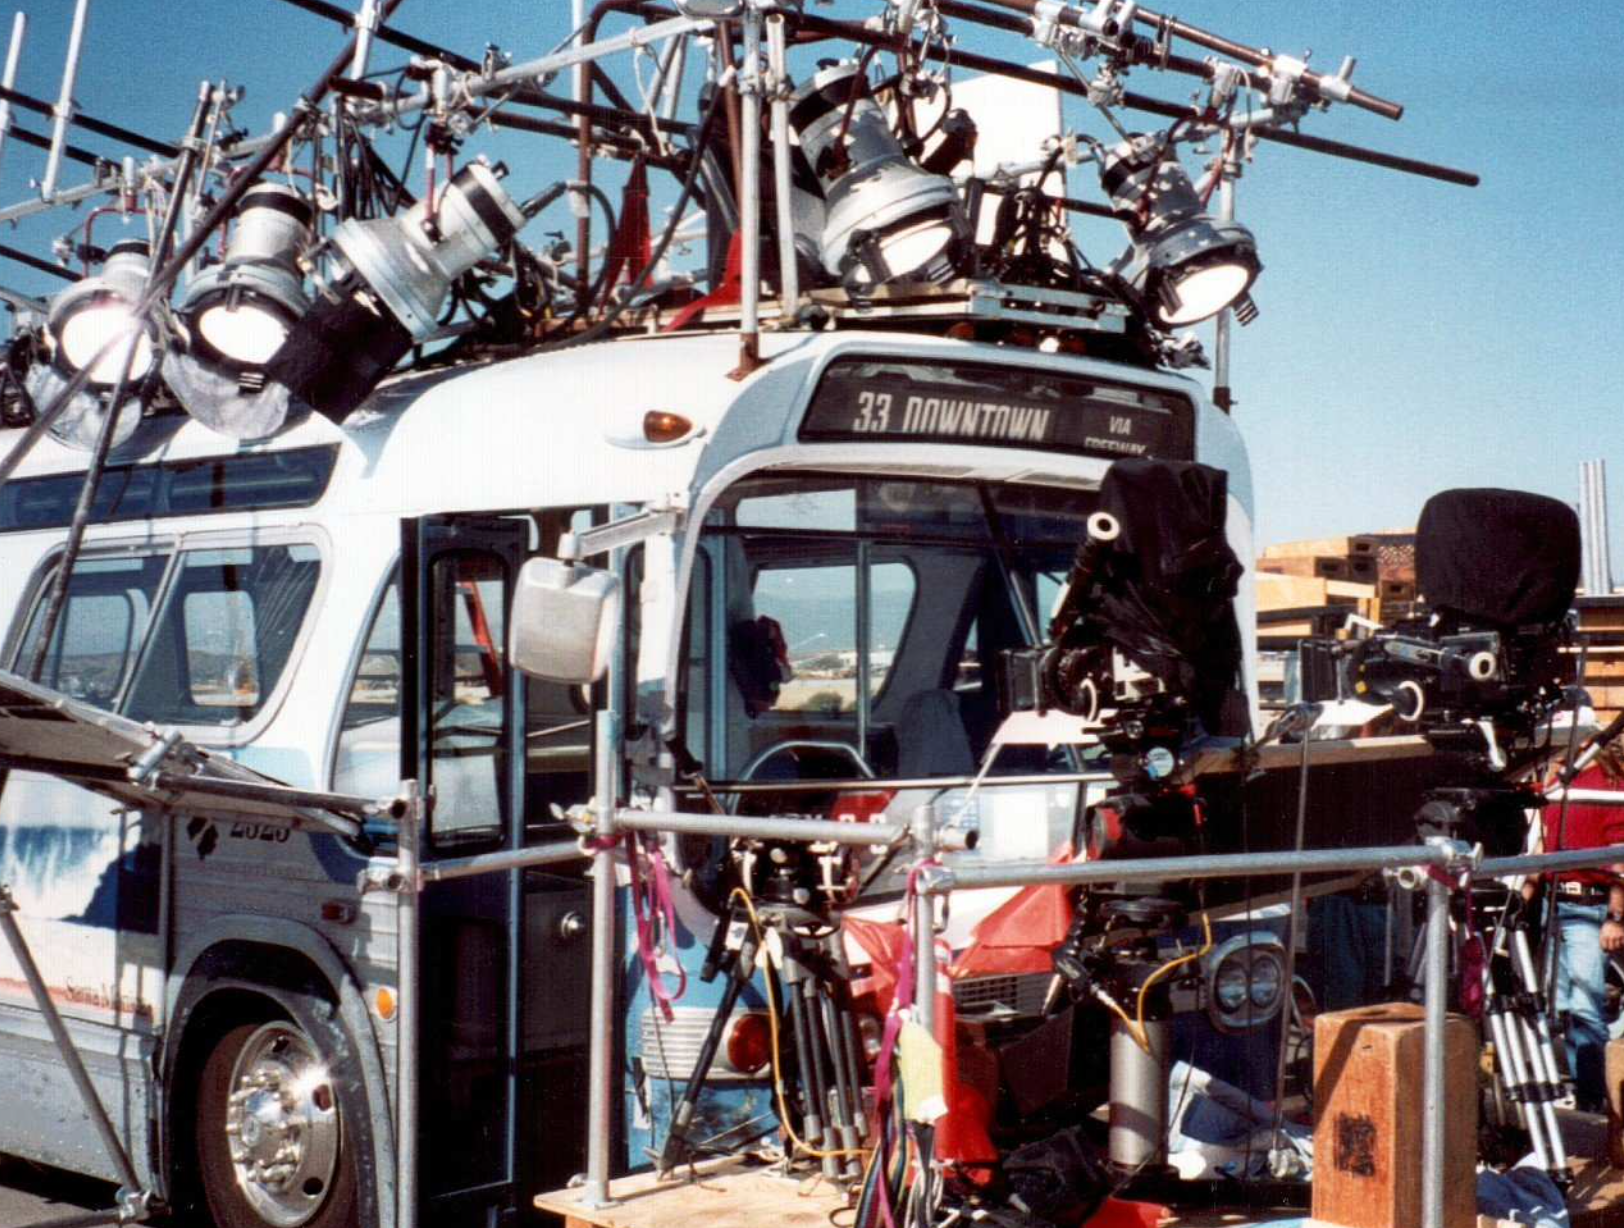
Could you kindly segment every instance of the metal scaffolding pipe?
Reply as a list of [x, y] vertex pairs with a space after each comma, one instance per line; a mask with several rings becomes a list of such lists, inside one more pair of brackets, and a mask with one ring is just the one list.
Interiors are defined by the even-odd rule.
[[[720, 836], [748, 839], [837, 843], [847, 845], [888, 845], [899, 841], [909, 831], [905, 826], [892, 823], [849, 823], [824, 820], [757, 817], [742, 818], [722, 815], [643, 810], [621, 810], [613, 817], [613, 827], [631, 830]], [[599, 811], [600, 833], [607, 834], [604, 813]]]
[[73, 94], [82, 51], [84, 32], [88, 14], [89, 0], [77, 0], [72, 21], [66, 58], [58, 101], [53, 111], [54, 117], [47, 162], [41, 186], [41, 199], [51, 200], [54, 196], [66, 140], [67, 130], [73, 114]]
[[589, 1045], [589, 1080], [587, 1168], [581, 1202], [583, 1208], [604, 1207], [612, 1204], [609, 1184], [612, 1118], [616, 1018], [613, 1007], [618, 965], [616, 947], [616, 862], [609, 840], [616, 833], [617, 817], [617, 753], [620, 743], [620, 719], [617, 713], [603, 711], [597, 715], [595, 752], [596, 794], [600, 843], [593, 863]]
[[416, 781], [405, 781], [401, 787], [406, 809], [401, 819], [396, 864], [406, 885], [397, 898], [397, 986], [399, 993], [396, 1060], [396, 1157], [396, 1228], [416, 1228], [418, 1205], [417, 1161], [420, 1088], [418, 1083], [422, 1002], [419, 889], [417, 880], [424, 818], [423, 798]]
[[1253, 876], [1296, 873], [1309, 874], [1396, 869], [1419, 866], [1452, 864], [1457, 858], [1451, 850], [1420, 846], [1400, 846], [1217, 855], [1208, 857], [1147, 858], [1063, 863], [1011, 862], [998, 865], [943, 868], [924, 880], [921, 889], [937, 895], [957, 889], [1035, 885], [1082, 885], [1109, 882], [1135, 882]]
[[43, 1016], [59, 1054], [75, 1085], [83, 1105], [119, 1175], [123, 1188], [133, 1195], [144, 1190], [130, 1159], [111, 1122], [79, 1054], [53, 1001], [15, 918], [16, 906], [7, 886], [0, 883], [0, 924], [37, 1007]]
[[1447, 1125], [1445, 1073], [1447, 1008], [1451, 938], [1449, 909], [1450, 887], [1435, 877], [1427, 880], [1428, 925], [1424, 990], [1424, 1064], [1422, 1190], [1422, 1228], [1445, 1228], [1443, 1197], [1443, 1176]]
[[556, 841], [534, 847], [433, 862], [422, 867], [420, 876], [423, 883], [436, 882], [488, 873], [566, 863], [585, 859], [588, 855], [576, 842]]

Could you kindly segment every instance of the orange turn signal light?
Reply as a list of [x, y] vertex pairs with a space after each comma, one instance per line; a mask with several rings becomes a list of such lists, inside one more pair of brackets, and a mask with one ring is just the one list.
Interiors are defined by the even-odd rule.
[[648, 442], [656, 444], [666, 444], [680, 441], [692, 433], [695, 424], [684, 416], [668, 411], [652, 410], [645, 413], [643, 421], [644, 436]]
[[397, 1013], [397, 999], [393, 990], [386, 986], [378, 988], [374, 997], [374, 1007], [379, 1018], [385, 1022], [393, 1021]]

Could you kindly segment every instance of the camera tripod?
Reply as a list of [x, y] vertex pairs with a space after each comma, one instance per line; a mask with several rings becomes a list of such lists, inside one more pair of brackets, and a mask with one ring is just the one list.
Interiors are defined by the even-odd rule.
[[[793, 1037], [794, 1067], [801, 1111], [800, 1139], [820, 1161], [824, 1177], [856, 1179], [862, 1174], [856, 1155], [868, 1130], [861, 1092], [861, 1043], [847, 988], [849, 974], [839, 928], [795, 905], [768, 903], [744, 906], [735, 895], [717, 926], [699, 979], [708, 982], [725, 972], [728, 979], [684, 1091], [674, 1110], [670, 1130], [655, 1164], [662, 1175], [698, 1157], [704, 1148], [689, 1137], [694, 1115], [735, 1007], [754, 976], [762, 939], [768, 931], [776, 938], [774, 960], [763, 972], [772, 982], [772, 1008], [783, 1016]], [[785, 1129], [793, 1138], [796, 1133], [787, 1119]], [[791, 1111], [787, 1101], [780, 1102], [785, 1114]], [[778, 1019], [773, 1020], [775, 1048]]]
[[[1555, 1110], [1573, 1106], [1572, 1087], [1558, 1059], [1549, 988], [1542, 979], [1530, 939], [1530, 912], [1514, 887], [1497, 904], [1501, 916], [1487, 936], [1470, 926], [1474, 903], [1468, 894], [1453, 950], [1463, 995], [1474, 970], [1482, 995], [1483, 1015], [1494, 1050], [1494, 1091], [1500, 1124], [1507, 1125], [1505, 1107], [1510, 1104], [1540, 1167], [1563, 1189], [1573, 1181]], [[1486, 799], [1495, 800], [1499, 790], [1434, 790], [1416, 817], [1424, 832], [1455, 836], [1470, 824], [1472, 807]], [[1410, 987], [1421, 985], [1427, 933], [1425, 922], [1418, 929], [1408, 966]], [[1476, 955], [1466, 944], [1477, 943]]]

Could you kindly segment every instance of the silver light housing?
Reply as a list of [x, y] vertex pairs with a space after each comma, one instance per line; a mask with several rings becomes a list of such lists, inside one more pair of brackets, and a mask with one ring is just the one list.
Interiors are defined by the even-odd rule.
[[424, 341], [437, 331], [439, 311], [453, 282], [485, 256], [508, 243], [527, 221], [522, 211], [504, 189], [495, 171], [479, 163], [471, 163], [452, 177], [431, 213], [429, 201], [420, 201], [401, 218], [345, 221], [333, 235], [333, 246], [353, 272], [359, 276], [415, 339]]
[[105, 345], [122, 334], [134, 335], [134, 352], [129, 371], [129, 384], [139, 383], [151, 371], [156, 349], [156, 335], [150, 323], [136, 320], [135, 308], [145, 289], [150, 271], [149, 247], [143, 240], [125, 240], [113, 245], [99, 274], [83, 279], [64, 289], [52, 301], [47, 318], [47, 334], [56, 364], [71, 376], [89, 364], [89, 385], [97, 389], [111, 388], [123, 370], [125, 347], [115, 347], [96, 360]]
[[821, 233], [816, 238], [818, 257], [825, 271], [857, 290], [888, 282], [942, 282], [958, 275], [969, 233], [955, 185], [948, 177], [927, 172], [911, 160], [893, 135], [883, 109], [866, 93], [866, 84], [855, 64], [827, 67], [805, 83], [792, 95], [790, 121], [805, 156], [823, 190], [825, 209]]
[[311, 305], [297, 261], [309, 240], [313, 209], [295, 190], [276, 183], [260, 183], [245, 192], [223, 262], [202, 271], [188, 287], [179, 314], [186, 344], [165, 355], [164, 379], [190, 415], [214, 431], [239, 440], [263, 438], [282, 428], [293, 403], [287, 387], [266, 380], [263, 369]]
[[[135, 308], [145, 290], [150, 271], [149, 249], [145, 241], [125, 240], [112, 246], [100, 272], [68, 286], [53, 299], [46, 316], [45, 346], [49, 361], [35, 362], [24, 378], [24, 386], [35, 405], [43, 409], [57, 402], [80, 369], [89, 366], [87, 381], [49, 425], [49, 434], [70, 447], [88, 450], [95, 446], [110, 407], [112, 392], [129, 354], [128, 378], [113, 427], [111, 446], [116, 448], [128, 440], [140, 422], [139, 403], [132, 394], [151, 371], [158, 346], [153, 325], [136, 317]], [[102, 352], [104, 347], [122, 336], [128, 341]]]
[[1285, 974], [1286, 963], [1284, 945], [1278, 936], [1268, 931], [1254, 931], [1235, 935], [1216, 946], [1203, 959], [1204, 987], [1207, 1013], [1214, 1026], [1224, 1033], [1248, 1032], [1266, 1026], [1280, 1015], [1286, 997]]
[[1166, 153], [1161, 139], [1138, 135], [1114, 147], [1101, 163], [1101, 183], [1111, 198], [1113, 212], [1130, 231], [1131, 247], [1111, 268], [1142, 296], [1158, 325], [1177, 328], [1198, 323], [1233, 305], [1249, 320], [1256, 312], [1246, 295], [1262, 268], [1254, 236], [1244, 225], [1210, 218], [1184, 167]]

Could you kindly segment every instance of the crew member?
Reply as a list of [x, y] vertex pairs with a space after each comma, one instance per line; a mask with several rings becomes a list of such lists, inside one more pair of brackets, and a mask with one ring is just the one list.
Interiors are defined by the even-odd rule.
[[[1624, 948], [1624, 865], [1558, 874], [1555, 884], [1560, 935], [1560, 951], [1557, 1006], [1568, 1018], [1567, 1033], [1570, 1061], [1580, 1108], [1599, 1112], [1605, 1108], [1605, 1047], [1609, 1037], [1605, 1012], [1607, 959]], [[1624, 844], [1624, 807], [1569, 802], [1564, 816], [1559, 802], [1543, 810], [1544, 848], [1547, 852]], [[1605, 747], [1596, 760], [1573, 780], [1573, 788], [1624, 791], [1624, 739]]]

